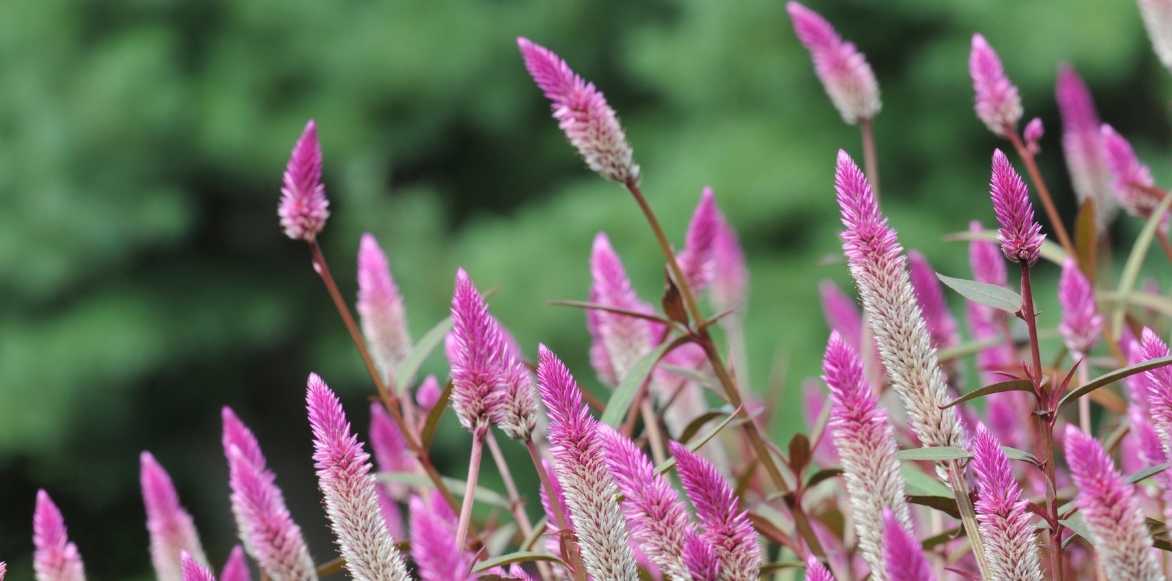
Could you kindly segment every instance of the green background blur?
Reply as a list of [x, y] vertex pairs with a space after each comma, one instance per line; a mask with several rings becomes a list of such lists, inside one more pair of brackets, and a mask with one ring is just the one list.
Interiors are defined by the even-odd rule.
[[[0, 474], [0, 558], [12, 562], [14, 580], [30, 579], [30, 522], [35, 488], [45, 487], [59, 503], [95, 579], [147, 578], [149, 561], [137, 480], [139, 450], [150, 449], [171, 472], [200, 529], [210, 557], [219, 564], [234, 541], [219, 439], [219, 407], [229, 403], [255, 428], [318, 559], [333, 555], [315, 490], [303, 401], [304, 375], [316, 369], [343, 395], [354, 422], [365, 431], [370, 384], [300, 245], [282, 236], [274, 213], [283, 164], [307, 117], [318, 120], [333, 215], [321, 239], [345, 292], [352, 297], [357, 236], [369, 230], [382, 240], [407, 301], [412, 334], [416, 339], [444, 315], [456, 266], [464, 265], [482, 287], [496, 289], [492, 308], [533, 357], [538, 340], [553, 346], [591, 387], [583, 313], [544, 305], [550, 298], [586, 298], [591, 237], [607, 230], [645, 298], [654, 299], [661, 282], [657, 250], [635, 206], [620, 188], [591, 174], [567, 145], [520, 63], [513, 37], [523, 34], [555, 50], [602, 89], [619, 112], [643, 169], [643, 189], [678, 242], [703, 184], [711, 184], [746, 247], [752, 271], [749, 335], [755, 388], [763, 392], [775, 360], [784, 359], [782, 398], [793, 403], [801, 379], [815, 374], [826, 332], [815, 295], [818, 279], [848, 280], [837, 255], [837, 217], [830, 184], [836, 148], [860, 154], [858, 131], [843, 125], [822, 92], [779, 0], [734, 2], [514, 1], [9, 0], [0, 7]], [[970, 33], [981, 30], [1001, 53], [1031, 115], [1045, 120], [1042, 165], [1068, 221], [1074, 209], [1057, 139], [1059, 128], [1052, 88], [1058, 61], [1072, 62], [1092, 84], [1101, 114], [1134, 140], [1158, 175], [1167, 175], [1168, 77], [1151, 53], [1134, 3], [1103, 0], [1052, 2], [893, 0], [886, 2], [812, 2], [870, 57], [882, 87], [884, 108], [876, 122], [885, 206], [906, 245], [922, 249], [942, 272], [965, 275], [965, 247], [939, 241], [975, 217], [990, 222], [985, 185], [993, 139], [972, 114], [967, 58]], [[447, 474], [463, 475], [468, 435], [448, 425], [438, 441], [437, 460]], [[772, 429], [781, 438], [804, 425], [797, 405], [786, 405], [774, 415]], [[522, 480], [532, 480], [521, 454], [513, 455]], [[445, 362], [437, 355], [426, 368], [442, 375]], [[1131, 223], [1114, 232], [1128, 241], [1137, 228]]]

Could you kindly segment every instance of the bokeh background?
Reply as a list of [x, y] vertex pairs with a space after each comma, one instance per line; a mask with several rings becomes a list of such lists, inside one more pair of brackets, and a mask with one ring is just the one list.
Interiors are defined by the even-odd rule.
[[[820, 278], [848, 285], [845, 266], [835, 261], [837, 222], [830, 181], [836, 148], [860, 154], [858, 132], [842, 124], [822, 92], [779, 0], [724, 2], [585, 0], [558, 2], [230, 0], [9, 0], [0, 7], [0, 521], [0, 557], [13, 565], [12, 579], [30, 579], [30, 522], [35, 490], [43, 486], [59, 501], [94, 579], [147, 579], [150, 565], [137, 482], [139, 450], [150, 449], [171, 472], [215, 562], [234, 544], [219, 437], [219, 406], [230, 403], [257, 431], [316, 556], [333, 555], [316, 492], [302, 398], [305, 374], [316, 369], [343, 394], [354, 421], [365, 430], [370, 384], [300, 245], [283, 237], [274, 211], [283, 163], [306, 118], [317, 118], [326, 155], [326, 180], [334, 214], [321, 240], [345, 291], [353, 297], [356, 242], [364, 230], [381, 238], [408, 303], [411, 330], [416, 339], [445, 315], [454, 269], [463, 264], [483, 288], [495, 288], [492, 307], [532, 354], [541, 340], [563, 355], [587, 385], [598, 386], [589, 366], [583, 313], [544, 304], [550, 298], [585, 298], [591, 237], [608, 231], [645, 298], [654, 298], [661, 283], [657, 250], [635, 207], [623, 190], [589, 173], [562, 137], [519, 61], [513, 37], [523, 34], [554, 49], [604, 90], [626, 125], [652, 203], [678, 241], [702, 186], [710, 184], [745, 245], [753, 273], [748, 325], [755, 390], [782, 391], [771, 429], [779, 439], [804, 426], [796, 396], [801, 379], [815, 375], [826, 333], [815, 293]], [[985, 187], [993, 138], [973, 116], [967, 66], [969, 35], [981, 30], [1001, 53], [1031, 115], [1046, 121], [1042, 166], [1068, 221], [1075, 211], [1060, 151], [1053, 85], [1058, 61], [1072, 62], [1091, 83], [1102, 115], [1131, 137], [1159, 176], [1168, 176], [1168, 75], [1151, 53], [1134, 3], [1097, 0], [1050, 2], [893, 0], [886, 2], [811, 2], [864, 50], [879, 76], [885, 107], [876, 122], [885, 206], [907, 246], [922, 249], [941, 271], [965, 275], [965, 248], [940, 241], [975, 217], [991, 222]], [[442, 471], [463, 475], [468, 436], [447, 423], [435, 452]], [[1125, 220], [1114, 236], [1128, 241], [1139, 227]], [[442, 376], [446, 363], [436, 355], [425, 368]], [[524, 482], [532, 479], [508, 442]]]

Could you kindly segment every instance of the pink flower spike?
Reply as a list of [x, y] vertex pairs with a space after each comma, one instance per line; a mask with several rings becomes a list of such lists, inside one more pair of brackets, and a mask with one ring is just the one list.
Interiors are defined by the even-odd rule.
[[807, 560], [806, 565], [806, 581], [836, 581], [830, 572], [818, 559], [811, 555]]
[[975, 506], [981, 536], [985, 542], [986, 552], [994, 578], [1028, 581], [1042, 581], [1043, 577], [1034, 537], [1035, 530], [1028, 511], [1028, 502], [1022, 498], [1021, 490], [1013, 475], [1008, 459], [994, 436], [983, 427], [978, 429], [970, 447], [973, 454], [972, 467], [977, 479], [978, 499]]
[[1062, 308], [1062, 320], [1059, 329], [1069, 350], [1078, 357], [1086, 356], [1097, 340], [1102, 329], [1103, 320], [1097, 309], [1093, 287], [1073, 260], [1067, 259], [1063, 265], [1058, 292], [1059, 302]]
[[843, 292], [832, 280], [822, 280], [818, 286], [824, 317], [831, 331], [838, 333], [855, 349], [862, 349], [862, 319], [854, 300]]
[[424, 497], [412, 496], [409, 502], [411, 541], [411, 554], [418, 568], [418, 572], [422, 581], [462, 581], [474, 579], [472, 574], [473, 556], [458, 548], [454, 539], [457, 525], [456, 518], [450, 508], [439, 494], [431, 492]]
[[711, 544], [705, 539], [693, 532], [688, 535], [684, 542], [684, 560], [693, 581], [718, 581], [720, 577], [720, 562]]
[[721, 311], [737, 308], [742, 310], [746, 303], [749, 273], [742, 247], [736, 232], [722, 215], [718, 222], [713, 251], [713, 266], [714, 274], [710, 292], [714, 306]]
[[669, 445], [683, 487], [696, 510], [697, 515], [704, 529], [701, 537], [712, 546], [720, 562], [722, 579], [737, 580], [757, 580], [761, 559], [761, 554], [757, 536], [740, 501], [719, 471], [706, 459], [689, 451], [685, 446], [673, 441]]
[[492, 418], [494, 423], [510, 438], [523, 442], [530, 441], [537, 426], [538, 415], [533, 377], [529, 369], [522, 360], [520, 350], [513, 342], [511, 336], [504, 332], [507, 340], [500, 356], [502, 388], [499, 405], [495, 408]]
[[230, 407], [224, 406], [221, 411], [221, 415], [223, 427], [222, 434], [222, 443], [226, 459], [229, 455], [229, 450], [234, 446], [239, 449], [241, 453], [246, 460], [260, 468], [265, 468], [266, 460], [253, 433], [247, 428]]
[[929, 330], [935, 348], [942, 349], [952, 347], [959, 342], [956, 323], [950, 311], [935, 270], [923, 255], [916, 251], [909, 251], [908, 256], [909, 270], [912, 284]]
[[[1172, 456], [1172, 367], [1167, 365], [1143, 372], [1143, 382], [1147, 388], [1147, 405], [1153, 427], [1159, 433], [1166, 456]], [[1155, 332], [1148, 328], [1143, 328], [1138, 346], [1138, 355], [1141, 360], [1145, 361], [1167, 357], [1171, 354], [1167, 345]]]
[[[382, 472], [408, 472], [414, 470], [416, 466], [416, 461], [407, 447], [404, 437], [390, 417], [383, 405], [379, 402], [371, 402], [370, 407], [370, 423], [369, 436], [371, 446], [378, 470]], [[406, 498], [397, 494], [395, 498]], [[401, 489], [397, 492], [406, 492]]]
[[434, 375], [428, 375], [423, 381], [416, 392], [416, 402], [422, 411], [430, 411], [438, 402], [442, 394], [443, 389], [441, 388], [437, 379]]
[[237, 544], [232, 550], [220, 574], [220, 581], [251, 581], [251, 574], [245, 557], [243, 548]]
[[374, 236], [367, 233], [361, 237], [358, 255], [358, 291], [357, 310], [360, 316], [361, 327], [370, 352], [384, 378], [393, 376], [397, 367], [406, 357], [410, 348], [410, 340], [407, 328], [403, 299], [392, 277], [386, 256]]
[[969, 67], [974, 89], [976, 114], [992, 133], [1001, 137], [1007, 137], [1014, 132], [1023, 112], [1018, 90], [1005, 74], [1000, 58], [981, 34], [974, 34], [972, 38]]
[[1040, 118], [1035, 117], [1028, 122], [1023, 132], [1023, 136], [1028, 150], [1035, 155], [1041, 152], [1040, 142], [1044, 135], [1044, 125]]
[[503, 348], [503, 338], [498, 326], [489, 313], [486, 302], [463, 269], [458, 269], [456, 276], [451, 308], [453, 346], [450, 363], [453, 388], [451, 395], [452, 405], [461, 424], [470, 431], [484, 430], [489, 426], [492, 416], [500, 402], [501, 370], [499, 358]]
[[324, 226], [329, 216], [329, 204], [322, 179], [322, 153], [314, 120], [309, 120], [293, 149], [283, 177], [282, 194], [278, 210], [281, 225], [289, 238], [308, 241], [313, 241]]
[[181, 581], [216, 581], [215, 577], [210, 570], [205, 567], [190, 555], [183, 550], [180, 557], [181, 561]]
[[593, 85], [580, 77], [555, 53], [522, 37], [518, 37], [517, 42], [526, 67], [536, 84], [550, 101], [554, 117], [570, 142], [582, 156], [590, 169], [606, 178], [620, 183], [638, 182], [640, 168], [633, 162], [633, 153], [617, 116], [600, 91]]
[[591, 417], [582, 397], [579, 387], [566, 366], [542, 344], [539, 348], [538, 386], [549, 417], [549, 437], [557, 479], [563, 488], [566, 504], [571, 514], [575, 533], [579, 541], [585, 570], [596, 579], [636, 580], [638, 576], [622, 511], [615, 499], [618, 490], [606, 466], [596, 421]]
[[891, 512], [887, 511], [884, 517], [885, 570], [889, 579], [901, 581], [935, 581], [935, 577], [929, 564], [926, 559], [920, 542], [912, 536], [909, 532]]
[[1154, 553], [1152, 540], [1144, 521], [1144, 515], [1134, 494], [1134, 488], [1116, 470], [1112, 461], [1097, 441], [1068, 423], [1065, 434], [1065, 453], [1077, 493], [1077, 503], [1091, 536], [1102, 570], [1111, 572], [1112, 576], [1120, 579], [1147, 580], [1155, 581], [1164, 578]]
[[307, 384], [307, 410], [314, 439], [314, 463], [327, 514], [340, 552], [351, 575], [358, 581], [409, 580], [406, 566], [386, 526], [376, 494], [377, 481], [371, 474], [369, 457], [352, 431], [339, 400], [319, 376], [310, 373]]
[[722, 218], [716, 204], [714, 193], [711, 187], [705, 186], [688, 227], [683, 251], [679, 253], [678, 260], [686, 278], [694, 291], [698, 292], [708, 286], [714, 275], [714, 249], [716, 237]]
[[1056, 97], [1062, 118], [1063, 130], [1062, 142], [1064, 155], [1074, 191], [1080, 203], [1089, 198], [1093, 199], [1096, 207], [1097, 224], [1100, 231], [1104, 230], [1117, 211], [1114, 189], [1100, 130], [1100, 124], [1091, 92], [1077, 72], [1068, 65], [1062, 65], [1059, 70], [1056, 88]]
[[1101, 134], [1106, 153], [1107, 161], [1119, 203], [1128, 213], [1141, 218], [1149, 217], [1161, 200], [1151, 190], [1155, 185], [1150, 169], [1139, 160], [1129, 142], [1109, 125], [1104, 124], [1101, 128]]
[[[652, 327], [648, 321], [609, 312], [590, 310], [587, 314], [588, 329], [592, 336], [591, 360], [599, 376], [612, 385], [617, 385], [640, 357], [652, 349], [655, 340]], [[604, 232], [595, 236], [591, 253], [590, 266], [592, 279], [591, 300], [607, 306], [639, 312], [651, 312], [650, 308], [637, 295], [619, 257]]]
[[990, 190], [994, 211], [1000, 226], [999, 232], [1002, 251], [1010, 262], [1023, 262], [1030, 265], [1037, 261], [1045, 237], [1040, 226], [1036, 221], [1025, 183], [1001, 150], [997, 148], [993, 155]]
[[1167, 68], [1172, 69], [1172, 1], [1166, 0], [1139, 0], [1138, 4], [1145, 27], [1154, 50], [1162, 64]]
[[4, 581], [7, 573], [7, 566], [6, 562], [0, 561], [0, 581]]
[[844, 41], [824, 18], [799, 3], [791, 1], [786, 6], [799, 40], [810, 52], [818, 76], [832, 102], [846, 123], [852, 125], [861, 120], [869, 120], [879, 112], [881, 104], [878, 84], [871, 68], [864, 57], [852, 43]]
[[149, 452], [143, 451], [140, 456], [140, 482], [147, 520], [146, 525], [149, 533], [151, 559], [158, 579], [162, 581], [182, 581], [181, 554], [187, 554], [197, 562], [202, 564], [207, 562], [199, 537], [190, 514], [181, 506], [178, 495], [170, 477]]
[[55, 504], [44, 490], [38, 490], [33, 518], [34, 571], [38, 581], [84, 581], [86, 577], [81, 557], [75, 545], [69, 540], [63, 516]]

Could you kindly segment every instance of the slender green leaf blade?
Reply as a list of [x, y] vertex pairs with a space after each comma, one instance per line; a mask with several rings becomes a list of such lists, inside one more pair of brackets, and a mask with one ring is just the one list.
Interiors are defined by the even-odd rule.
[[[1145, 257], [1158, 228], [1169, 208], [1172, 204], [1172, 195], [1165, 197], [1153, 212], [1138, 236], [1132, 248], [1120, 277], [1116, 293], [1120, 296], [1126, 296], [1133, 290]], [[1113, 314], [1111, 324], [1112, 336], [1118, 337], [1121, 333], [1124, 316], [1126, 312], [1126, 304], [1120, 303]]]
[[397, 369], [395, 376], [396, 380], [395, 387], [398, 395], [402, 396], [408, 392], [419, 369], [430, 355], [443, 341], [446, 335], [450, 332], [452, 325], [450, 317], [446, 317], [433, 327], [415, 344], [410, 352]]
[[966, 279], [951, 277], [937, 273], [939, 280], [967, 299], [983, 305], [1005, 311], [1013, 314], [1020, 309], [1022, 302], [1021, 296], [1012, 290], [999, 286]]
[[914, 466], [910, 464], [901, 464], [901, 473], [907, 486], [907, 492], [909, 495], [932, 496], [938, 496], [951, 499], [953, 498], [953, 492], [949, 488], [934, 477], [925, 473]]
[[555, 562], [562, 563], [561, 559], [549, 553], [530, 551], [519, 551], [478, 562], [473, 568], [472, 573], [479, 573], [497, 567], [501, 567], [517, 563], [541, 561]]
[[992, 384], [969, 392], [956, 399], [955, 399], [940, 407], [943, 409], [955, 406], [960, 403], [998, 393], [1013, 391], [1024, 391], [1029, 392], [1033, 390], [1033, 383], [1024, 379], [1014, 379]]
[[1129, 376], [1167, 365], [1172, 364], [1172, 356], [1151, 360], [1116, 370], [1100, 376], [1066, 394], [1059, 402], [1059, 407], [1071, 402], [1100, 388], [1114, 383]]
[[972, 455], [964, 448], [943, 446], [944, 447], [925, 447], [899, 450], [896, 455], [898, 459], [905, 461], [928, 461], [935, 462], [968, 458]]
[[654, 350], [646, 354], [637, 360], [612, 394], [601, 417], [601, 421], [609, 426], [617, 428], [623, 421], [639, 389], [651, 373], [655, 365], [667, 350], [672, 347], [673, 341], [666, 340]]
[[1148, 467], [1134, 473], [1127, 478], [1127, 481], [1132, 484], [1137, 484], [1166, 470], [1170, 467], [1170, 463], [1164, 463], [1157, 465]]
[[421, 444], [424, 449], [430, 449], [439, 422], [449, 403], [453, 387], [452, 383], [449, 380], [446, 384], [439, 398], [433, 407], [429, 412], [420, 435]]

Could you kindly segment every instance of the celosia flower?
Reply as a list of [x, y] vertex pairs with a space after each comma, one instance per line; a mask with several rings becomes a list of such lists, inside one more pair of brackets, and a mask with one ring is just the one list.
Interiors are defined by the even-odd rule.
[[527, 441], [531, 439], [536, 428], [538, 416], [533, 379], [531, 372], [521, 359], [519, 353], [513, 353], [513, 349], [505, 349], [500, 356], [502, 387], [499, 404], [493, 411], [493, 422], [510, 438], [520, 441]]
[[1101, 128], [1101, 132], [1109, 169], [1114, 181], [1115, 193], [1118, 197], [1119, 204], [1129, 213], [1140, 218], [1148, 218], [1162, 200], [1151, 190], [1155, 185], [1149, 168], [1139, 160], [1129, 142], [1109, 125], [1104, 124]]
[[44, 489], [37, 492], [33, 523], [33, 543], [34, 547], [33, 564], [37, 581], [84, 581], [86, 577], [82, 560], [77, 547], [69, 540], [63, 516]]
[[1041, 151], [1040, 142], [1044, 135], [1044, 125], [1040, 118], [1035, 117], [1028, 122], [1023, 132], [1023, 136], [1027, 150], [1031, 153], [1036, 155]]
[[7, 566], [6, 562], [0, 561], [0, 581], [4, 581], [7, 573]]
[[973, 34], [969, 64], [970, 74], [974, 89], [976, 114], [992, 133], [1005, 138], [1015, 131], [1023, 112], [1018, 90], [1005, 74], [1000, 58], [981, 34]]
[[720, 562], [721, 579], [732, 581], [757, 580], [761, 563], [761, 554], [757, 536], [740, 501], [718, 470], [706, 459], [689, 451], [685, 446], [673, 441], [669, 445], [682, 485], [694, 507], [703, 529], [701, 538], [712, 546]]
[[713, 247], [713, 279], [710, 288], [710, 295], [714, 305], [720, 311], [737, 308], [745, 306], [749, 274], [743, 251], [736, 232], [722, 215], [717, 224], [717, 229]]
[[835, 581], [834, 577], [826, 567], [812, 555], [806, 560], [806, 581]]
[[1013, 475], [1008, 459], [994, 436], [983, 428], [979, 428], [970, 446], [973, 456], [972, 467], [976, 476], [978, 496], [975, 506], [981, 536], [984, 541], [992, 575], [997, 579], [1020, 581], [1039, 581], [1043, 579], [1034, 536], [1035, 530], [1028, 511], [1028, 502], [1022, 498], [1021, 490]]
[[239, 535], [247, 551], [270, 578], [286, 581], [313, 581], [317, 580], [316, 569], [300, 531], [287, 509], [282, 493], [275, 483], [275, 475], [266, 468], [265, 459], [254, 436], [227, 406], [222, 409], [224, 450], [229, 466], [230, 499]]
[[455, 545], [455, 537], [457, 520], [451, 509], [438, 493], [430, 492], [426, 497], [412, 496], [409, 502], [412, 557], [418, 568], [418, 573], [423, 581], [451, 581], [470, 580], [474, 578], [471, 572], [473, 561], [472, 556]]
[[936, 577], [926, 559], [920, 542], [916, 540], [893, 513], [887, 511], [884, 518], [885, 569], [889, 579], [901, 581], [935, 581]]
[[496, 408], [500, 403], [501, 370], [499, 358], [504, 347], [499, 325], [492, 319], [485, 301], [463, 269], [459, 269], [457, 273], [451, 308], [453, 327], [449, 336], [453, 338], [450, 360], [453, 387], [451, 395], [452, 405], [461, 424], [467, 429], [475, 432], [487, 429]]
[[1099, 120], [1090, 90], [1075, 70], [1067, 65], [1062, 65], [1059, 70], [1056, 88], [1056, 96], [1063, 125], [1063, 150], [1072, 185], [1080, 203], [1089, 198], [1094, 200], [1099, 231], [1103, 231], [1114, 216], [1117, 208], [1113, 186], [1100, 130]]
[[686, 235], [684, 249], [677, 256], [685, 277], [694, 291], [698, 292], [708, 286], [714, 275], [714, 259], [715, 241], [721, 219], [712, 188], [705, 186], [690, 222]]
[[374, 236], [365, 233], [361, 238], [358, 256], [358, 293], [357, 310], [360, 316], [361, 326], [369, 351], [384, 378], [393, 377], [394, 371], [408, 354], [410, 345], [402, 296], [392, 277], [386, 256]]
[[1155, 53], [1166, 68], [1172, 69], [1172, 3], [1168, 0], [1139, 0], [1138, 4], [1144, 24]]
[[686, 580], [689, 576], [684, 559], [684, 540], [694, 530], [686, 511], [669, 482], [661, 475], [657, 473], [653, 464], [633, 441], [607, 426], [599, 424], [599, 435], [611, 475], [624, 498], [622, 504], [628, 526], [634, 540], [653, 563], [672, 578]]
[[[612, 385], [617, 385], [639, 358], [652, 349], [654, 339], [651, 325], [645, 320], [604, 311], [589, 310], [588, 326], [593, 340], [592, 361], [600, 377], [613, 379]], [[636, 294], [620, 259], [604, 233], [598, 233], [594, 239], [590, 264], [592, 280], [591, 300], [610, 307], [641, 312], [651, 310]]]
[[278, 209], [278, 216], [286, 235], [292, 239], [313, 241], [324, 226], [329, 216], [329, 204], [322, 179], [322, 154], [314, 121], [310, 119], [293, 149], [283, 177], [282, 195]]
[[236, 545], [232, 550], [226, 563], [221, 571], [220, 577], [220, 581], [251, 581], [251, 575], [244, 554], [244, 550], [240, 545]]
[[938, 350], [955, 346], [959, 341], [956, 323], [950, 311], [935, 270], [923, 255], [916, 251], [909, 251], [908, 256], [910, 279], [934, 345]]
[[590, 169], [611, 180], [622, 183], [638, 181], [639, 167], [634, 163], [632, 150], [616, 115], [601, 92], [593, 85], [580, 77], [555, 53], [522, 37], [518, 37], [517, 42], [529, 74], [551, 103], [554, 117], [570, 142], [582, 156]]
[[879, 112], [881, 105], [879, 88], [872, 70], [865, 58], [852, 43], [844, 41], [824, 18], [799, 3], [787, 2], [787, 10], [793, 22], [796, 34], [803, 45], [809, 50], [818, 76], [832, 102], [846, 123], [853, 125], [860, 120], [871, 119]]
[[1134, 495], [1134, 488], [1116, 470], [1113, 462], [1097, 441], [1068, 423], [1065, 435], [1065, 452], [1077, 492], [1077, 504], [1089, 531], [1102, 570], [1109, 572], [1113, 578], [1144, 581], [1164, 579], [1153, 550], [1152, 540], [1144, 521], [1144, 516]]
[[[372, 402], [370, 406], [371, 416], [369, 434], [369, 439], [378, 472], [410, 472], [416, 469], [416, 461], [409, 451], [401, 433], [387, 413], [381, 402]], [[379, 482], [376, 486], [380, 507], [389, 532], [395, 538], [406, 536], [401, 512], [396, 501], [406, 498], [407, 491], [405, 485]]]
[[582, 400], [580, 389], [564, 364], [542, 344], [539, 349], [538, 386], [550, 419], [549, 436], [558, 479], [563, 489], [587, 573], [598, 579], [635, 580], [638, 576], [633, 556], [628, 544], [628, 534], [621, 508], [615, 499], [617, 488], [606, 467], [597, 425]]
[[850, 501], [850, 512], [861, 554], [868, 564], [876, 581], [884, 581], [883, 568], [883, 516], [885, 510], [891, 510], [903, 526], [911, 528], [910, 514], [905, 500], [903, 482], [896, 454], [897, 448], [892, 425], [878, 403], [876, 396], [863, 379], [863, 369], [855, 353], [837, 333], [832, 333], [828, 342], [823, 363], [823, 379], [831, 390], [832, 403], [830, 425], [834, 442], [841, 460]]
[[310, 373], [306, 398], [308, 415], [314, 438], [314, 463], [327, 514], [340, 552], [352, 577], [360, 581], [410, 580], [404, 562], [385, 524], [376, 494], [377, 481], [371, 473], [369, 457], [352, 431], [339, 400], [318, 375]]
[[965, 438], [954, 408], [941, 408], [948, 400], [947, 385], [906, 269], [906, 260], [896, 235], [881, 212], [864, 175], [845, 152], [839, 151], [835, 183], [844, 229], [842, 233], [843, 247], [853, 277], [859, 290], [883, 362], [890, 380], [906, 406], [913, 429], [924, 446], [962, 446]]
[[205, 567], [185, 551], [182, 551], [180, 558], [180, 577], [181, 581], [216, 581], [215, 577], [210, 570]]
[[845, 294], [832, 280], [822, 280], [818, 286], [824, 317], [830, 330], [839, 334], [856, 349], [860, 349], [862, 344], [862, 319], [853, 299]]
[[1062, 321], [1058, 328], [1069, 350], [1078, 356], [1087, 356], [1101, 332], [1103, 321], [1098, 311], [1092, 286], [1073, 260], [1067, 259], [1063, 265], [1058, 292], [1059, 302], [1062, 308]]
[[185, 552], [199, 563], [207, 563], [198, 534], [191, 517], [181, 505], [175, 488], [170, 477], [150, 453], [143, 451], [140, 456], [140, 483], [147, 519], [146, 523], [149, 534], [151, 558], [157, 578], [162, 581], [181, 581], [180, 555]]
[[711, 544], [704, 538], [693, 532], [687, 536], [684, 542], [684, 560], [693, 581], [718, 581], [720, 577], [720, 561]]
[[[1166, 456], [1172, 456], [1172, 366], [1164, 366], [1142, 372], [1148, 389], [1147, 396], [1148, 411], [1153, 425], [1160, 434]], [[1139, 345], [1139, 354], [1144, 361], [1167, 357], [1170, 355], [1168, 346], [1155, 332], [1148, 328], [1143, 328]]]
[[434, 375], [428, 375], [420, 385], [416, 392], [416, 402], [422, 411], [429, 411], [438, 403], [443, 391]]
[[[825, 407], [830, 401], [820, 381], [809, 377], [802, 385], [802, 402], [808, 430], [812, 433]], [[831, 437], [821, 437], [813, 452], [815, 462], [822, 467], [829, 467], [841, 465]]]
[[1032, 265], [1039, 257], [1042, 244], [1045, 238], [1040, 226], [1036, 221], [1025, 183], [1004, 154], [998, 149], [993, 153], [990, 183], [990, 193], [995, 214], [1000, 226], [999, 235], [1002, 250], [1008, 260]]

